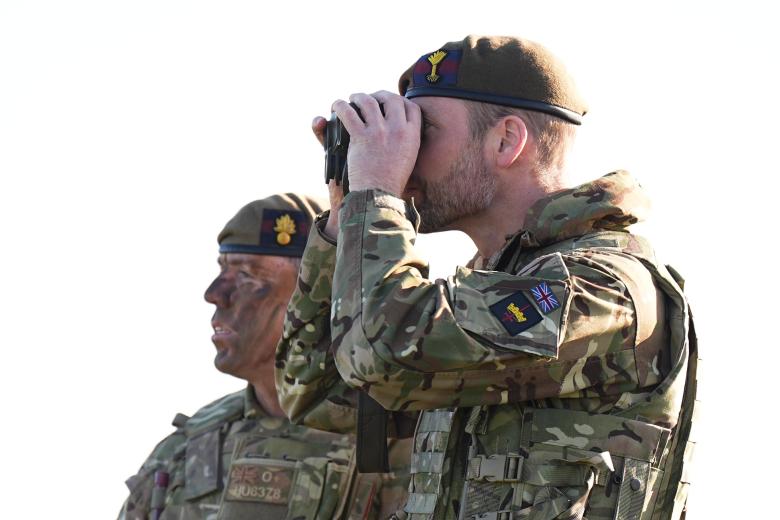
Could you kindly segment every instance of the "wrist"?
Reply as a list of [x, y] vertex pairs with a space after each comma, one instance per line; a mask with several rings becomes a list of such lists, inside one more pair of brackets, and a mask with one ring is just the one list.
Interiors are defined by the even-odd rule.
[[338, 236], [339, 227], [338, 224], [338, 216], [337, 211], [335, 212], [331, 211], [324, 225], [320, 229], [325, 238], [335, 244]]
[[380, 190], [400, 198], [405, 184], [400, 186], [384, 181], [377, 181], [357, 179], [354, 180], [350, 179], [350, 191]]

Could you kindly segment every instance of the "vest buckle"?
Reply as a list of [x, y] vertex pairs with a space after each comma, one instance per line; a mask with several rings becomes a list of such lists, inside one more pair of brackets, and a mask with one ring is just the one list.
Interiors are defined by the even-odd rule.
[[479, 455], [470, 459], [467, 474], [467, 479], [472, 480], [482, 480], [490, 482], [518, 482], [522, 474], [523, 458], [518, 454], [508, 454], [500, 455], [496, 454], [491, 456]]

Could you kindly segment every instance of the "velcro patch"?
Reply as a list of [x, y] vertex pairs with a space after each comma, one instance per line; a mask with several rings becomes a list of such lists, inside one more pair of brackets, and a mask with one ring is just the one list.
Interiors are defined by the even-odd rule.
[[544, 314], [548, 314], [561, 306], [554, 294], [546, 282], [542, 282], [538, 285], [530, 290], [537, 304], [541, 309]]
[[506, 298], [490, 306], [489, 308], [493, 315], [497, 317], [501, 323], [510, 335], [514, 336], [524, 331], [541, 322], [543, 318], [521, 291], [519, 291]]
[[229, 479], [225, 497], [226, 500], [260, 502], [275, 504], [288, 504], [290, 492], [292, 485], [294, 467], [279, 465], [269, 462], [264, 464], [250, 463], [234, 463], [230, 469]]

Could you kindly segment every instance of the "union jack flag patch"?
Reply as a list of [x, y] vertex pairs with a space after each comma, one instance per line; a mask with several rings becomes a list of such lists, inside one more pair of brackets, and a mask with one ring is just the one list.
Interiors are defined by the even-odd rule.
[[560, 307], [560, 303], [559, 302], [546, 282], [542, 282], [538, 285], [530, 290], [536, 302], [544, 314], [546, 314]]

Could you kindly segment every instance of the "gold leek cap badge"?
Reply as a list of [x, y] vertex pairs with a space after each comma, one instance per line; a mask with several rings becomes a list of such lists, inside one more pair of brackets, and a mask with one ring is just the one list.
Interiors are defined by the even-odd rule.
[[448, 52], [443, 50], [439, 50], [427, 56], [427, 60], [431, 63], [432, 68], [430, 74], [425, 77], [430, 83], [435, 83], [442, 77], [437, 74], [437, 68], [440, 63], [447, 56]]

